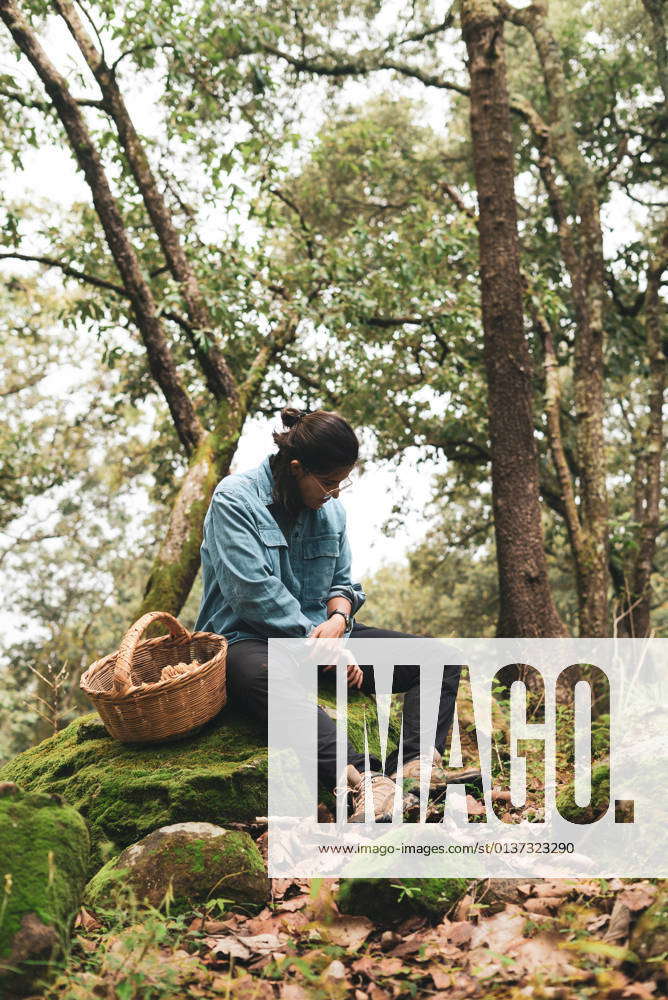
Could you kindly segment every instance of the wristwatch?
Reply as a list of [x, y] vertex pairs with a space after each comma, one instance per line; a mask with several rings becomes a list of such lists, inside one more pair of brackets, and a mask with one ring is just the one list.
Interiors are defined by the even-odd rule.
[[328, 621], [333, 615], [338, 614], [343, 616], [345, 621], [345, 628], [347, 632], [350, 629], [351, 625], [351, 620], [348, 614], [341, 610], [334, 610], [328, 614]]

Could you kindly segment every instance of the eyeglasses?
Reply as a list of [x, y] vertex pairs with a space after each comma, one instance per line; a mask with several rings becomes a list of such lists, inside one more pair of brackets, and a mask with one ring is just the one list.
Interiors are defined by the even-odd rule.
[[334, 490], [326, 490], [324, 486], [314, 474], [314, 473], [304, 467], [303, 467], [306, 472], [313, 477], [316, 482], [327, 498], [332, 497], [334, 493], [340, 492], [353, 486], [355, 482], [350, 477], [346, 477]]

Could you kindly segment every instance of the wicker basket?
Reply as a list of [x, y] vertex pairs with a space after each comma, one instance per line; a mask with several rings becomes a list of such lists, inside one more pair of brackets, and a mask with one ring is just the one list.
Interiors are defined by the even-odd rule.
[[[117, 651], [93, 663], [84, 673], [80, 682], [81, 688], [94, 704], [111, 736], [123, 742], [140, 743], [155, 743], [181, 737], [199, 728], [219, 712], [226, 702], [226, 669], [227, 641], [225, 637], [207, 632], [189, 632], [177, 619], [165, 612], [152, 612], [141, 617], [125, 634]], [[178, 676], [160, 679], [164, 666], [200, 661], [199, 665]], [[145, 630], [156, 621], [165, 622], [171, 635], [139, 641]]]

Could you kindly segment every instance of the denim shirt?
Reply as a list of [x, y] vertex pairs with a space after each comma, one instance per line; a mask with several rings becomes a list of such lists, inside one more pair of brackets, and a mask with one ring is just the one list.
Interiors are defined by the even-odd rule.
[[287, 539], [269, 508], [273, 503], [273, 476], [268, 455], [255, 470], [225, 476], [216, 486], [204, 523], [204, 536], [201, 548], [203, 594], [195, 629], [224, 635], [230, 643], [243, 639], [274, 636], [305, 637], [327, 617], [327, 600], [341, 595], [351, 601], [351, 620], [367, 598], [360, 584], [351, 582], [351, 552], [346, 531], [346, 512], [340, 501], [332, 497], [319, 509], [303, 508], [292, 522]]

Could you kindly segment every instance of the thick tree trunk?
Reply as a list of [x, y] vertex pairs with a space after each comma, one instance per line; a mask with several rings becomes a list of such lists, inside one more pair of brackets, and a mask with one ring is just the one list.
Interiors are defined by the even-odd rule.
[[244, 419], [239, 409], [230, 409], [226, 428], [207, 435], [195, 452], [172, 507], [168, 526], [148, 578], [143, 599], [136, 613], [137, 618], [149, 611], [162, 610], [177, 616], [188, 597], [200, 565], [200, 550], [203, 534], [203, 523], [215, 486], [222, 477], [227, 475], [242, 432]]
[[647, 424], [642, 452], [637, 457], [635, 519], [640, 526], [637, 551], [622, 605], [622, 616], [619, 621], [619, 634], [632, 637], [644, 637], [650, 633], [651, 580], [656, 544], [660, 523], [660, 508], [662, 477], [662, 460], [664, 448], [663, 415], [666, 384], [667, 361], [662, 340], [666, 310], [660, 291], [663, 274], [668, 266], [668, 228], [666, 228], [660, 245], [648, 269], [644, 308], [647, 358], [649, 370], [648, 409]]
[[[605, 272], [599, 199], [596, 180], [579, 148], [561, 50], [547, 23], [547, 0], [539, 0], [525, 8], [516, 8], [501, 0], [496, 1], [506, 17], [525, 26], [531, 33], [542, 68], [548, 104], [548, 122], [541, 123], [538, 114], [526, 115], [536, 137], [542, 159], [541, 170], [557, 225], [564, 262], [570, 276], [577, 331], [575, 343], [573, 376], [576, 418], [576, 447], [580, 478], [580, 546], [573, 549], [578, 581], [580, 632], [581, 636], [606, 636], [609, 631], [608, 591], [609, 573], [608, 507], [603, 427], [604, 407], [604, 380], [603, 357], [604, 342]], [[557, 163], [568, 182], [576, 221], [571, 223], [553, 174], [553, 162]]]
[[479, 211], [480, 253], [485, 364], [487, 376], [492, 472], [492, 490], [501, 605], [498, 634], [509, 636], [558, 636], [566, 633], [551, 596], [541, 528], [538, 461], [533, 429], [530, 356], [525, 336], [514, 181], [514, 163], [504, 57], [503, 20], [492, 0], [464, 0], [461, 10], [463, 34], [468, 53], [471, 88], [471, 129]]
[[252, 412], [267, 370], [276, 357], [297, 334], [298, 316], [288, 316], [259, 350], [238, 392], [236, 402], [223, 401], [219, 404], [216, 427], [201, 443], [192, 459], [174, 502], [165, 536], [160, 546], [149, 576], [141, 605], [137, 610], [137, 617], [148, 611], [165, 610], [177, 616], [188, 596], [199, 569], [204, 518], [217, 482], [228, 473], [248, 414]]
[[668, 55], [665, 0], [641, 0], [652, 23], [653, 33], [653, 41], [659, 81], [664, 97], [664, 101], [668, 102]]

